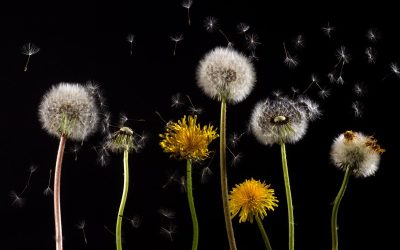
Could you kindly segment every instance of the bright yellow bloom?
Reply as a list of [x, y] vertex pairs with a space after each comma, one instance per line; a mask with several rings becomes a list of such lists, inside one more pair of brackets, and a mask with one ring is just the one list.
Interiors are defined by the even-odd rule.
[[210, 151], [208, 150], [208, 146], [218, 135], [211, 125], [206, 125], [201, 128], [200, 124], [196, 124], [197, 116], [188, 116], [187, 119], [185, 115], [182, 119], [177, 122], [169, 122], [166, 127], [166, 132], [159, 136], [163, 139], [160, 143], [161, 146], [166, 153], [171, 153], [171, 156], [179, 159], [189, 159], [195, 161], [203, 160], [209, 157]]
[[245, 180], [242, 184], [237, 184], [230, 193], [229, 198], [229, 204], [231, 216], [233, 218], [239, 213], [240, 218], [239, 223], [249, 221], [252, 223], [255, 216], [259, 216], [262, 220], [267, 214], [267, 210], [275, 210], [273, 208], [278, 206], [278, 201], [274, 194], [274, 190], [269, 188], [271, 186], [261, 182], [253, 179], [249, 180]]

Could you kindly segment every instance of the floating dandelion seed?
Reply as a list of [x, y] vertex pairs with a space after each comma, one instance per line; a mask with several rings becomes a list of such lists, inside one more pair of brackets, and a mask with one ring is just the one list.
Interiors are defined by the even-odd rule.
[[366, 91], [366, 88], [364, 84], [362, 83], [356, 83], [353, 88], [353, 92], [358, 96], [360, 97], [364, 95]]
[[134, 34], [128, 34], [126, 38], [127, 42], [128, 41], [130, 45], [130, 55], [134, 54], [133, 53], [133, 45], [135, 37]]
[[187, 10], [188, 25], [190, 26], [191, 25], [190, 10], [191, 7], [193, 3], [193, 0], [184, 0], [182, 3], [182, 7], [186, 8]]
[[363, 108], [362, 104], [358, 101], [354, 101], [352, 104], [352, 108], [354, 116], [357, 118], [358, 118], [362, 117], [363, 113]]
[[261, 44], [261, 41], [260, 43], [259, 38], [257, 34], [253, 33], [250, 34], [245, 36], [247, 43], [248, 48], [253, 51], [254, 50], [255, 50], [257, 46]]
[[251, 27], [247, 24], [242, 22], [237, 25], [237, 29], [240, 34], [246, 34], [246, 33], [250, 28]]
[[278, 89], [278, 90], [273, 91], [272, 94], [274, 97], [278, 98], [282, 96], [283, 95], [282, 91]]
[[391, 70], [396, 76], [400, 77], [400, 70], [396, 63], [391, 63], [390, 66]]
[[168, 219], [175, 219], [176, 214], [175, 211], [172, 210], [167, 208], [161, 208], [158, 210], [159, 214]]
[[74, 153], [75, 157], [74, 158], [76, 162], [78, 158], [78, 152], [80, 151], [81, 147], [81, 145], [79, 144], [74, 144], [72, 148], [71, 147], [71, 152]]
[[210, 168], [211, 167], [206, 166], [208, 167], [204, 167], [201, 171], [201, 183], [203, 184], [207, 182], [209, 178], [213, 173]]
[[336, 78], [336, 83], [343, 85], [344, 84], [344, 80], [342, 76], [343, 70], [345, 64], [349, 63], [350, 59], [350, 57], [345, 46], [341, 46], [337, 51], [336, 55], [338, 60], [337, 64], [335, 65], [334, 70], [335, 71], [339, 64], [340, 66], [341, 64], [339, 74], [337, 80]]
[[176, 50], [178, 42], [182, 41], [184, 38], [183, 34], [177, 34], [175, 35], [170, 37], [171, 41], [175, 42], [174, 43], [174, 45], [173, 56], [177, 55], [176, 54]]
[[177, 108], [181, 107], [184, 103], [183, 101], [180, 93], [178, 93], [174, 95], [171, 98], [171, 107], [176, 108]]
[[335, 77], [334, 72], [332, 72], [327, 75], [330, 82], [333, 83], [336, 81]]
[[330, 93], [330, 90], [326, 89], [321, 89], [318, 93], [318, 94], [321, 99], [325, 99], [325, 98], [329, 97]]
[[369, 40], [372, 42], [376, 42], [379, 38], [379, 34], [378, 34], [377, 30], [373, 29], [369, 29], [366, 34], [366, 36], [368, 39]]
[[230, 148], [228, 146], [227, 148], [228, 152], [232, 155], [231, 166], [235, 167], [236, 166], [237, 166], [243, 157], [243, 154], [241, 153], [234, 154]]
[[79, 230], [82, 230], [82, 233], [85, 244], [87, 244], [87, 240], [85, 230], [86, 224], [85, 220], [81, 220], [83, 221], [78, 222], [77, 227]]
[[174, 238], [173, 237], [176, 232], [177, 227], [176, 226], [176, 225], [171, 222], [170, 221], [167, 227], [161, 226], [160, 229], [160, 234], [172, 242], [173, 242]]
[[185, 176], [181, 176], [180, 179], [180, 183], [179, 181], [180, 187], [180, 191], [184, 193], [187, 193], [187, 189], [186, 180]]
[[46, 196], [53, 195], [53, 191], [50, 186], [51, 183], [52, 169], [50, 169], [49, 172], [48, 186], [46, 188], [43, 192], [44, 195]]
[[135, 216], [130, 219], [129, 220], [132, 227], [136, 229], [140, 227], [142, 222], [142, 220], [140, 216]]
[[12, 206], [18, 207], [22, 207], [25, 203], [25, 199], [23, 197], [24, 194], [27, 190], [30, 185], [30, 182], [33, 174], [37, 169], [38, 167], [34, 165], [31, 165], [28, 170], [29, 170], [29, 175], [26, 183], [24, 187], [20, 193], [18, 194], [17, 192], [13, 191], [10, 192], [10, 196], [12, 199]]
[[204, 22], [204, 26], [208, 32], [214, 32], [215, 30], [217, 31], [224, 37], [228, 44], [226, 45], [229, 47], [233, 47], [233, 43], [229, 40], [227, 36], [223, 31], [218, 25], [218, 20], [214, 17], [206, 17]]
[[290, 87], [292, 94], [292, 98], [296, 98], [294, 97], [301, 91], [293, 86], [291, 86], [291, 89]]
[[298, 60], [294, 57], [292, 57], [286, 48], [286, 46], [284, 42], [283, 44], [284, 51], [285, 53], [285, 57], [284, 62], [289, 68], [296, 67], [298, 64]]
[[324, 27], [322, 27], [322, 31], [329, 37], [327, 38], [331, 38], [331, 34], [334, 30], [335, 32], [335, 27], [332, 27], [329, 23], [328, 21], [328, 24]]
[[28, 69], [28, 67], [30, 59], [31, 56], [39, 52], [40, 50], [41, 49], [34, 44], [32, 43], [25, 43], [21, 48], [22, 55], [23, 54], [28, 56], [24, 69], [25, 73]]
[[189, 100], [190, 106], [188, 109], [189, 112], [193, 115], [198, 115], [202, 113], [203, 111], [204, 110], [200, 107], [195, 107], [193, 104], [189, 95], [186, 95], [187, 99]]
[[168, 174], [168, 176], [167, 180], [163, 186], [162, 187], [163, 189], [170, 185], [171, 183], [176, 182], [177, 182], [178, 178], [177, 179], [178, 175], [178, 171], [176, 170], [173, 172]]
[[322, 88], [319, 84], [318, 82], [319, 82], [317, 75], [313, 74], [311, 76], [311, 82], [308, 86], [303, 92], [302, 94], [304, 94], [310, 89], [312, 85], [314, 85], [318, 86], [319, 89], [322, 90]]
[[244, 131], [243, 133], [239, 134], [235, 133], [231, 134], [230, 138], [229, 136], [229, 141], [230, 145], [234, 148], [237, 146], [240, 141], [242, 137], [245, 133]]
[[368, 63], [373, 64], [375, 63], [376, 59], [376, 52], [372, 47], [368, 47], [367, 49], [366, 47], [365, 53], [367, 57], [368, 61]]
[[253, 49], [250, 53], [249, 59], [252, 61], [258, 61], [259, 59], [259, 57], [257, 56], [255, 51]]
[[304, 39], [302, 34], [300, 34], [295, 38], [294, 43], [294, 44], [296, 48], [300, 48], [304, 47]]

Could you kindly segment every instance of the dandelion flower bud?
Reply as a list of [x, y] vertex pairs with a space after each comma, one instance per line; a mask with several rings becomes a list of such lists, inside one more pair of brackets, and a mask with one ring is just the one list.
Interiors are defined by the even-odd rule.
[[335, 139], [330, 152], [333, 163], [336, 167], [342, 170], [349, 168], [352, 174], [357, 177], [367, 177], [373, 175], [377, 171], [380, 159], [380, 155], [385, 151], [377, 144], [377, 140], [371, 136], [367, 136], [359, 132], [347, 131], [345, 133], [341, 134]]
[[54, 86], [45, 94], [39, 107], [39, 115], [42, 126], [49, 133], [58, 137], [65, 136], [70, 139], [75, 140], [82, 141], [89, 135], [95, 132], [96, 127], [98, 120], [98, 110], [95, 98], [87, 88], [87, 87], [74, 83], [61, 83], [55, 86]]
[[281, 97], [272, 100], [268, 98], [264, 101], [260, 102], [256, 105], [252, 114], [250, 123], [252, 131], [256, 138], [262, 143], [266, 145], [285, 143], [294, 143], [300, 140], [305, 135], [308, 125], [308, 121], [306, 111], [297, 102], [285, 97]]
[[224, 97], [228, 103], [237, 103], [245, 99], [249, 94], [253, 88], [256, 80], [256, 78], [253, 65], [247, 57], [231, 48], [227, 47], [217, 47], [208, 53], [200, 62], [197, 71], [197, 82], [199, 86], [204, 92], [207, 95], [212, 98], [220, 100]]
[[128, 127], [122, 127], [117, 131], [113, 134], [112, 134], [110, 138], [106, 143], [106, 147], [115, 153], [121, 153], [125, 151], [131, 152], [132, 150], [137, 148], [137, 147], [134, 142], [134, 139], [133, 130]]

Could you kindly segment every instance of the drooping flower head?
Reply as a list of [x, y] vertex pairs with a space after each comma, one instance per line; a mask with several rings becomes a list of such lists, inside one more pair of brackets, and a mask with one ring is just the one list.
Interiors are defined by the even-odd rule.
[[317, 105], [311, 101], [305, 101], [309, 99], [303, 99], [293, 100], [286, 97], [278, 97], [275, 99], [268, 98], [264, 101], [258, 103], [255, 107], [252, 114], [250, 124], [253, 133], [260, 142], [266, 145], [278, 144], [282, 142], [285, 143], [294, 143], [300, 140], [305, 135], [308, 125], [309, 120], [314, 119], [319, 112]]
[[253, 89], [256, 79], [253, 65], [246, 56], [229, 47], [217, 47], [205, 55], [205, 56], [200, 62], [197, 71], [197, 82], [199, 86], [204, 92], [205, 94], [214, 99], [220, 100], [224, 97], [228, 103], [237, 103], [245, 99]]
[[82, 141], [89, 135], [95, 132], [98, 120], [98, 110], [95, 95], [94, 97], [87, 87], [76, 83], [59, 83], [58, 85], [54, 86], [45, 94], [39, 107], [39, 117], [43, 127], [49, 133], [58, 137], [65, 136], [70, 139], [75, 140]]
[[252, 178], [253, 179], [247, 180], [240, 184], [236, 184], [229, 196], [229, 201], [230, 211], [232, 218], [234, 217], [239, 213], [240, 218], [239, 223], [249, 221], [252, 223], [255, 216], [259, 216], [262, 220], [267, 214], [267, 210], [271, 210], [274, 211], [274, 207], [278, 207], [278, 201], [274, 194], [274, 190], [269, 187], [271, 186]]
[[345, 170], [349, 167], [352, 174], [357, 177], [367, 177], [373, 175], [377, 171], [380, 159], [380, 156], [385, 150], [381, 148], [374, 137], [365, 135], [359, 132], [347, 131], [345, 133], [341, 134], [335, 139], [331, 149], [330, 155], [334, 165], [341, 170]]
[[135, 145], [134, 134], [132, 129], [128, 127], [123, 127], [111, 135], [109, 139], [106, 142], [105, 146], [113, 152], [116, 153], [122, 153], [125, 151], [131, 152], [132, 150], [137, 149], [137, 146]]
[[203, 160], [209, 157], [210, 152], [208, 146], [212, 140], [216, 139], [218, 136], [212, 125], [206, 125], [202, 127], [196, 123], [197, 119], [197, 116], [185, 116], [177, 122], [169, 122], [166, 127], [166, 131], [164, 134], [160, 134], [161, 139], [160, 145], [165, 153], [171, 153], [171, 157], [174, 157], [178, 159], [187, 159], [197, 161]]

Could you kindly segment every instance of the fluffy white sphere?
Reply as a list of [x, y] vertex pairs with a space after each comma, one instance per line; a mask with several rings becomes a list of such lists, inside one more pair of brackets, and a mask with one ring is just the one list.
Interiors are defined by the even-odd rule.
[[214, 99], [220, 100], [224, 97], [228, 103], [238, 103], [245, 99], [249, 94], [253, 88], [256, 81], [255, 71], [253, 65], [247, 57], [231, 48], [227, 47], [217, 47], [205, 55], [203, 59], [200, 62], [197, 71], [197, 85], [203, 90], [205, 94]]
[[89, 135], [95, 131], [98, 120], [98, 111], [95, 98], [87, 88], [79, 84], [71, 83], [60, 83], [57, 85], [52, 87], [44, 96], [39, 107], [39, 117], [43, 127], [49, 133], [58, 137], [64, 135], [69, 139], [81, 141], [85, 139]]

